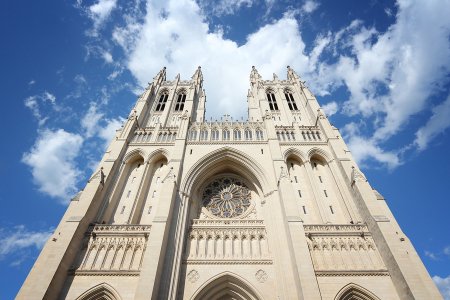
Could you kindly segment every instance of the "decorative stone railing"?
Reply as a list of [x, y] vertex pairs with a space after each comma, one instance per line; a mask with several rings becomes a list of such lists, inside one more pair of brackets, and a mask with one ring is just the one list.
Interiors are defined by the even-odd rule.
[[275, 126], [276, 132], [277, 137], [280, 142], [285, 142], [289, 143], [296, 142], [314, 142], [312, 143], [324, 142], [323, 136], [319, 128], [317, 127], [302, 126], [298, 127], [290, 126]]
[[210, 142], [241, 143], [259, 141], [267, 141], [267, 136], [264, 127], [264, 122], [241, 122], [232, 120], [228, 121], [227, 120], [222, 122], [195, 122], [191, 124], [188, 133], [188, 141], [191, 143], [200, 142]]
[[230, 224], [233, 228], [247, 227], [258, 228], [265, 228], [263, 220], [248, 219], [236, 220], [226, 220], [220, 219], [222, 220], [209, 219], [199, 220], [201, 219], [196, 219], [194, 220], [193, 221], [192, 228], [200, 228], [204, 227], [213, 228], [211, 227], [218, 228], [229, 228]]
[[304, 225], [305, 232], [316, 235], [362, 235], [360, 234], [370, 235], [366, 225], [362, 224], [345, 224], [337, 225], [321, 224], [319, 225]]
[[264, 224], [262, 220], [194, 220], [189, 232], [189, 238], [186, 250], [186, 262], [190, 264], [196, 264], [200, 263], [209, 264], [227, 264], [258, 263], [263, 264], [272, 263], [271, 257], [267, 241], [267, 235]]
[[144, 128], [146, 129], [140, 129], [136, 130], [133, 137], [129, 143], [135, 144], [152, 143], [174, 143], [175, 139], [176, 139], [177, 131], [173, 129], [161, 129], [157, 131], [154, 129]]
[[349, 276], [382, 275], [388, 275], [385, 265], [377, 249], [373, 239], [366, 225], [360, 224], [350, 225], [347, 224], [343, 225], [304, 225], [306, 238], [315, 270], [318, 276], [335, 276], [338, 274]]
[[98, 224], [89, 227], [84, 240], [80, 254], [71, 271], [76, 275], [92, 275], [104, 273], [118, 275], [138, 275], [141, 268], [142, 261], [145, 251], [146, 243], [150, 230], [151, 225], [114, 225]]

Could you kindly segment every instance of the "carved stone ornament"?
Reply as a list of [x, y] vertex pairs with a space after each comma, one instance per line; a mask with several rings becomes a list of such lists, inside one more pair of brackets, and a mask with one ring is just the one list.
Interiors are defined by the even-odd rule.
[[289, 179], [289, 175], [287, 171], [282, 167], [281, 168], [279, 180], [280, 181], [285, 178], [288, 179]]
[[205, 187], [202, 199], [204, 207], [214, 216], [221, 218], [232, 218], [237, 217], [245, 213], [251, 205], [251, 193], [244, 183], [238, 179], [230, 177], [222, 177], [215, 180]]
[[182, 113], [181, 118], [182, 119], [187, 119], [189, 116], [189, 112], [190, 111], [186, 110]]
[[272, 114], [267, 110], [266, 110], [264, 118], [268, 120], [271, 119], [272, 119]]
[[258, 282], [263, 283], [268, 279], [268, 275], [267, 274], [264, 270], [261, 269], [256, 272], [255, 276], [258, 281]]
[[351, 184], [353, 185], [354, 183], [358, 181], [362, 182], [366, 182], [367, 180], [361, 171], [360, 171], [354, 167], [352, 167], [351, 180]]
[[192, 270], [188, 273], [187, 277], [188, 279], [191, 283], [195, 283], [199, 278], [200, 277], [198, 271], [194, 270]]

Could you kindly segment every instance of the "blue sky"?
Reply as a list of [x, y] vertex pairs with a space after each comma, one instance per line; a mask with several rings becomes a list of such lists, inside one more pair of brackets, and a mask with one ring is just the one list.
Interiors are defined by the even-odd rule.
[[274, 72], [281, 78], [286, 78], [286, 65], [292, 66], [317, 96], [334, 125], [338, 127], [373, 187], [383, 194], [402, 228], [412, 241], [427, 268], [446, 297], [450, 300], [450, 227], [447, 216], [450, 206], [448, 192], [450, 173], [450, 71], [450, 1], [334, 1], [244, 0], [196, 1], [186, 0], [152, 1], [138, 0], [18, 1], [9, 0], [0, 2], [0, 29], [3, 40], [0, 51], [2, 94], [2, 111], [3, 145], [0, 149], [0, 203], [0, 299], [9, 299], [15, 296], [46, 239], [58, 223], [72, 195], [84, 186], [100, 158], [115, 129], [119, 127], [135, 102], [136, 96], [163, 66], [167, 67], [169, 80], [180, 73], [182, 78], [189, 79], [199, 64], [203, 68], [207, 98], [207, 117], [215, 119], [226, 113], [238, 118], [246, 118], [246, 94], [251, 66], [255, 65], [264, 78], [271, 79]]

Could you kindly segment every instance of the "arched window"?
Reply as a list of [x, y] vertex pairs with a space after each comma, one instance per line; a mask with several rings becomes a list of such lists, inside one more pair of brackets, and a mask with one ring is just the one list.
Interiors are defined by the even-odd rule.
[[196, 140], [197, 136], [197, 131], [196, 129], [192, 129], [190, 130], [189, 139], [192, 140]]
[[251, 130], [247, 128], [245, 131], [245, 139], [248, 140], [252, 140], [252, 132]]
[[230, 140], [230, 131], [228, 129], [224, 129], [222, 133], [222, 140]]
[[271, 111], [278, 110], [278, 107], [274, 93], [272, 90], [268, 90], [267, 92], [267, 96], [269, 104], [269, 107]]
[[259, 140], [263, 140], [263, 133], [261, 129], [259, 128], [257, 128], [256, 131], [256, 139]]
[[234, 140], [241, 140], [241, 131], [239, 129], [235, 129], [234, 132]]
[[185, 102], [186, 100], [186, 94], [184, 90], [178, 94], [178, 95], [175, 107], [175, 111], [183, 111]]
[[155, 110], [158, 111], [163, 111], [165, 107], [168, 97], [168, 91], [163, 91], [161, 94]]
[[202, 129], [200, 133], [200, 139], [204, 141], [207, 140], [208, 140], [208, 130], [206, 129]]
[[211, 139], [214, 140], [218, 140], [219, 138], [219, 131], [217, 129], [213, 129], [211, 133]]
[[295, 101], [291, 92], [292, 91], [286, 90], [285, 92], [285, 96], [288, 103], [289, 108], [291, 111], [293, 110], [297, 111], [298, 109]]

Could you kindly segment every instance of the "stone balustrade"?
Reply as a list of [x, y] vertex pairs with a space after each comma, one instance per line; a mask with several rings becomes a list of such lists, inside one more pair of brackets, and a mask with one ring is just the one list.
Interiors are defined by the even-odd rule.
[[262, 220], [194, 220], [189, 232], [189, 239], [186, 251], [186, 259], [187, 263], [271, 263], [271, 257], [267, 240], [267, 234]]
[[71, 270], [75, 275], [89, 275], [103, 273], [121, 275], [138, 275], [140, 270], [146, 247], [146, 243], [150, 230], [151, 225], [120, 225], [98, 224], [89, 227], [84, 240], [80, 254], [74, 266]]

